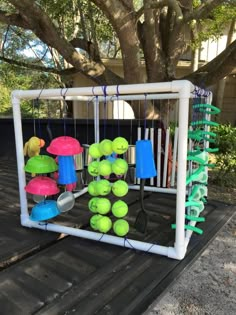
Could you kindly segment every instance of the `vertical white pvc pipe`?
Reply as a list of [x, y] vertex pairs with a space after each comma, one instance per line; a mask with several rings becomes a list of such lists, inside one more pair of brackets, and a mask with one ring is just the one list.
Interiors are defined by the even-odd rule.
[[176, 164], [177, 154], [178, 135], [178, 127], [176, 127], [175, 130], [174, 140], [173, 155], [172, 167], [171, 176], [171, 187], [174, 187], [175, 183]]
[[[137, 132], [137, 136], [138, 140], [141, 140], [141, 127], [138, 127]], [[137, 184], [140, 184], [140, 179], [137, 178]]]
[[[209, 96], [207, 98], [207, 103], [211, 105], [212, 101], [212, 93], [210, 92]], [[204, 141], [204, 148], [209, 148], [209, 142], [205, 140]], [[205, 119], [210, 121], [211, 120], [211, 116], [210, 114], [206, 114], [206, 115]], [[205, 129], [206, 131], [210, 131], [210, 126], [207, 126], [206, 124]], [[208, 174], [208, 168], [206, 165], [205, 169], [207, 176]], [[207, 189], [207, 196], [208, 194], [208, 187]]]
[[20, 101], [18, 98], [12, 97], [13, 116], [14, 124], [16, 152], [17, 162], [18, 175], [19, 191], [20, 198], [21, 214], [21, 222], [28, 219], [29, 217], [28, 207], [27, 200], [26, 192], [24, 188], [26, 185], [26, 180], [24, 168], [25, 164], [24, 161], [23, 142], [22, 125], [21, 120]]
[[140, 140], [141, 140], [141, 127], [138, 127], [137, 132], [137, 139]]
[[178, 161], [177, 184], [177, 189], [176, 212], [176, 223], [175, 244], [175, 248], [178, 256], [184, 256], [186, 251], [185, 244], [185, 227], [184, 229], [185, 221], [185, 209], [186, 187], [186, 177], [187, 155], [188, 133], [188, 126], [189, 104], [189, 94], [185, 91], [184, 95], [180, 95], [179, 108], [179, 128], [178, 151]]
[[95, 97], [93, 101], [94, 109], [94, 131], [95, 143], [99, 143], [100, 139], [99, 122], [99, 103], [97, 97]]
[[163, 177], [163, 181], [162, 183], [163, 187], [166, 187], [167, 177], [168, 158], [169, 154], [169, 141], [170, 133], [170, 129], [169, 127], [166, 131], [165, 147], [164, 164]]
[[[154, 154], [154, 128], [150, 128], [150, 138], [152, 146], [152, 151]], [[154, 178], [153, 176], [150, 180], [150, 185], [153, 186], [154, 184]]]
[[144, 139], [147, 140], [148, 140], [149, 136], [149, 128], [146, 128], [145, 131], [145, 135]]
[[161, 148], [162, 134], [162, 129], [160, 128], [158, 128], [158, 132], [157, 147], [157, 187], [160, 187], [161, 185], [161, 154], [162, 146]]

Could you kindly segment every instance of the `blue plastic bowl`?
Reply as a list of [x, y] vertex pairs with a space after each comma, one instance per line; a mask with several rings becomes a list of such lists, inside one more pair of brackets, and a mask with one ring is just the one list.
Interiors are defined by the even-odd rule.
[[52, 218], [60, 214], [60, 212], [57, 206], [57, 202], [53, 200], [46, 200], [37, 204], [33, 207], [31, 212], [30, 219], [33, 221], [44, 221]]

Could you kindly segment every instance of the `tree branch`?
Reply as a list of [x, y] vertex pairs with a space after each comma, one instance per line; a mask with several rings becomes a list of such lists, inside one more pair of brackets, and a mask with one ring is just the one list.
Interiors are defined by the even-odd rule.
[[70, 41], [70, 42], [75, 48], [79, 48], [87, 52], [90, 57], [91, 58], [95, 61], [101, 61], [100, 57], [99, 52], [96, 48], [94, 44], [90, 41], [88, 41], [84, 39], [79, 38], [75, 38]]
[[[71, 43], [61, 36], [56, 27], [48, 16], [35, 1], [27, 0], [8, 0], [15, 8], [19, 10], [19, 15], [24, 22], [25, 20], [24, 27], [32, 31], [36, 36], [49, 46], [56, 49], [61, 56], [71, 65], [76, 69], [94, 81], [100, 84], [106, 84], [109, 82], [108, 79], [113, 81], [121, 81], [122, 79], [118, 76], [114, 74], [113, 77], [110, 70], [105, 67], [101, 62], [94, 61], [80, 53], [73, 47]], [[17, 25], [23, 27], [19, 22]]]
[[213, 9], [214, 9], [222, 3], [226, 1], [224, 0], [208, 0], [206, 1], [198, 7], [192, 11], [191, 12], [189, 11], [185, 14], [184, 18], [184, 22], [187, 22], [193, 20], [197, 20], [202, 19], [208, 17]]
[[[177, 21], [179, 21], [183, 20], [183, 16], [182, 11], [178, 3], [178, 1], [174, 0], [159, 0], [157, 1], [152, 1], [148, 9], [160, 9], [164, 7], [170, 7], [176, 14]], [[138, 20], [144, 13], [144, 11], [146, 8], [146, 6], [144, 10], [144, 7], [143, 5], [136, 13], [136, 20]]]
[[0, 60], [1, 60], [10, 64], [13, 65], [29, 69], [38, 71], [56, 74], [61, 75], [71, 75], [79, 72], [78, 70], [74, 68], [64, 69], [60, 69], [49, 67], [45, 67], [38, 65], [33, 64], [24, 62], [23, 61], [15, 60], [1, 56], [0, 55]]
[[212, 85], [216, 82], [228, 75], [236, 68], [236, 40], [230, 44], [225, 50], [211, 61], [206, 64], [193, 73], [184, 78], [189, 80], [195, 84], [201, 87], [207, 87]]
[[9, 14], [8, 12], [0, 10], [0, 22], [5, 23], [3, 24], [13, 25], [26, 29], [30, 28], [29, 27], [28, 23], [24, 20], [20, 14]]

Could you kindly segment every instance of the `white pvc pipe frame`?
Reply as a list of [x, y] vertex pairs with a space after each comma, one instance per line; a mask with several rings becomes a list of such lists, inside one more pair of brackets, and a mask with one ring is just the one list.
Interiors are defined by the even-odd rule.
[[[39, 97], [42, 99], [56, 99], [60, 100], [64, 94], [66, 99], [78, 99], [86, 101], [92, 99], [94, 103], [95, 142], [99, 142], [99, 129], [98, 102], [95, 100], [104, 98], [104, 90], [102, 86], [78, 88], [62, 89], [24, 90], [16, 90], [12, 92], [12, 100], [14, 124], [17, 162], [21, 213], [21, 224], [26, 227], [34, 228], [66, 234], [125, 247], [162, 255], [172, 258], [181, 260], [185, 257], [187, 246], [190, 239], [191, 233], [185, 234], [185, 208], [186, 186], [187, 145], [188, 133], [189, 98], [193, 97], [194, 86], [188, 80], [177, 80], [172, 82], [158, 83], [136, 84], [129, 85], [111, 86], [106, 86], [106, 99], [115, 97], [119, 89], [119, 99], [131, 100], [144, 99], [144, 94], [153, 93], [146, 96], [149, 99], [179, 99], [179, 119], [178, 142], [178, 161], [177, 184], [177, 189], [168, 189], [153, 187], [145, 187], [145, 190], [152, 191], [160, 191], [170, 193], [177, 193], [176, 206], [176, 223], [175, 242], [174, 247], [161, 246], [156, 244], [94, 232], [45, 222], [35, 222], [29, 219], [29, 214], [26, 193], [24, 189], [26, 182], [24, 167], [23, 141], [20, 102], [21, 99], [35, 99]], [[131, 186], [132, 189], [139, 189], [139, 186]], [[87, 191], [85, 188], [80, 195]], [[194, 225], [194, 221], [190, 223]]]

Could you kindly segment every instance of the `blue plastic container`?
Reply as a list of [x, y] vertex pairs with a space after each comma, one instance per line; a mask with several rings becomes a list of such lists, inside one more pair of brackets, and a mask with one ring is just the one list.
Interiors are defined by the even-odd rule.
[[30, 219], [33, 221], [43, 221], [48, 220], [60, 214], [60, 212], [57, 206], [57, 202], [53, 200], [46, 200], [37, 204], [33, 207], [31, 212]]
[[158, 174], [157, 173], [155, 165], [153, 153], [151, 141], [149, 140], [138, 140], [136, 143], [136, 177], [141, 179], [145, 179], [154, 177]]
[[63, 185], [75, 183], [77, 180], [76, 172], [75, 168], [75, 164], [73, 156], [58, 156], [59, 172], [58, 183]]

